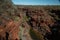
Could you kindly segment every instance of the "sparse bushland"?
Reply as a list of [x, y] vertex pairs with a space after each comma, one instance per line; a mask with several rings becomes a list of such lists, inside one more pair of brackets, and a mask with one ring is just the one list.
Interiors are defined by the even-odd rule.
[[[29, 34], [31, 35], [31, 37], [33, 40], [46, 40], [44, 38], [47, 38], [49, 40], [51, 39], [52, 40], [60, 39], [59, 37], [60, 37], [60, 6], [20, 6], [20, 5], [17, 6], [17, 5], [15, 5], [11, 2], [11, 0], [0, 0], [0, 39], [2, 39], [2, 38], [5, 39], [5, 38], [8, 39], [9, 38], [9, 39], [14, 39], [15, 40], [19, 39], [19, 36], [18, 35], [20, 35], [20, 34], [18, 34], [20, 32], [19, 27], [21, 27], [21, 24], [25, 24], [25, 21], [29, 26], [31, 26], [29, 27], [30, 28]], [[23, 25], [27, 27], [27, 25]], [[21, 15], [21, 14], [23, 14]], [[38, 30], [36, 31], [36, 30]], [[9, 34], [7, 35], [7, 34]], [[20, 20], [21, 20], [21, 21]], [[27, 22], [28, 22], [28, 23]], [[23, 26], [22, 27], [23, 27]], [[31, 27], [31, 28], [30, 27]], [[28, 29], [28, 28], [27, 29]], [[35, 29], [36, 29], [36, 30]], [[53, 38], [52, 37], [53, 37]]]

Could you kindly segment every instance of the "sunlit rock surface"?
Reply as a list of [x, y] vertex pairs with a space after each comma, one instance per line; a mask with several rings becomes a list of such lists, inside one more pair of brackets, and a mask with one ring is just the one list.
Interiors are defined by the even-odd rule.
[[18, 5], [14, 5], [11, 0], [0, 0], [0, 40], [58, 40], [59, 39], [60, 40], [60, 6], [28, 6]]
[[[19, 27], [21, 22], [20, 21], [21, 21], [20, 17], [18, 18], [18, 16], [14, 14], [18, 14], [16, 10], [17, 10], [17, 8], [15, 8], [14, 4], [12, 2], [11, 0], [0, 0], [0, 40], [19, 40], [19, 36], [18, 33], [19, 33]], [[19, 20], [18, 22], [17, 20]], [[16, 20], [17, 22], [15, 22]], [[16, 11], [16, 13], [15, 12]], [[19, 16], [20, 16], [20, 15]], [[18, 18], [18, 19], [17, 18]]]

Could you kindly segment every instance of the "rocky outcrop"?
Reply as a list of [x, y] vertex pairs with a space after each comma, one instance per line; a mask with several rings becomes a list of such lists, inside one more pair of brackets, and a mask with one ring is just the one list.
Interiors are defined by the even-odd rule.
[[[11, 1], [12, 0], [0, 0], [0, 40], [25, 40], [23, 39], [28, 40], [33, 40], [31, 39], [36, 40], [56, 40], [60, 39], [60, 13], [59, 15], [60, 11], [60, 8], [59, 10], [60, 6], [59, 8], [57, 7], [50, 7], [52, 6], [48, 7], [50, 6], [45, 7], [41, 7], [43, 6], [39, 7], [38, 6], [36, 7], [33, 6], [29, 7], [23, 6], [25, 7], [21, 6], [23, 7], [19, 6], [15, 6]], [[18, 33], [21, 33], [21, 31], [22, 30], [24, 32], [22, 32], [23, 35], [22, 36]], [[21, 29], [21, 30], [20, 31], [19, 28]], [[24, 28], [22, 29], [21, 28]]]
[[[0, 40], [19, 40], [19, 36], [18, 33], [19, 33], [19, 27], [21, 23], [20, 21], [22, 20], [20, 19], [20, 13], [19, 16], [15, 15], [17, 13], [18, 14], [18, 12], [16, 11], [17, 9], [11, 1], [11, 0], [0, 0]], [[15, 12], [16, 12], [16, 13]], [[17, 21], [18, 20], [18, 21]]]

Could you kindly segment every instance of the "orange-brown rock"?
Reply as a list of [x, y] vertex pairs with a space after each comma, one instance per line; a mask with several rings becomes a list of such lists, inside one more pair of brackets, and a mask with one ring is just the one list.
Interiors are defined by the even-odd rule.
[[[21, 22], [20, 17], [20, 13], [19, 16], [15, 15], [16, 14], [15, 11], [16, 7], [14, 10], [14, 5], [11, 4], [14, 4], [10, 1], [12, 0], [0, 0], [1, 5], [0, 6], [1, 10], [0, 8], [0, 40], [19, 40], [19, 34], [18, 36], [19, 31], [19, 27], [21, 23], [20, 20]], [[15, 20], [15, 17], [19, 17], [19, 21], [15, 22], [16, 18]]]

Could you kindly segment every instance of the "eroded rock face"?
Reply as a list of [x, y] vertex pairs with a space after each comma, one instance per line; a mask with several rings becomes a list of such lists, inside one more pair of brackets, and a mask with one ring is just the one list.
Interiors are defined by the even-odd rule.
[[[16, 13], [15, 13], [16, 8], [15, 9], [13, 3], [11, 2], [11, 0], [0, 0], [0, 40], [19, 40], [18, 32], [19, 32], [19, 26], [20, 26], [20, 22], [21, 20], [20, 20], [20, 15], [19, 15], [19, 19], [17, 19], [18, 16], [17, 15], [15, 15]], [[19, 21], [15, 22], [16, 20], [19, 20]], [[16, 18], [16, 19], [15, 18]]]
[[[21, 7], [19, 8], [19, 7], [16, 8], [16, 6], [13, 5], [13, 3], [11, 2], [11, 0], [0, 0], [0, 40], [19, 40], [20, 38], [19, 38], [20, 35], [17, 34], [19, 33], [19, 26], [20, 26], [21, 22], [23, 23], [24, 26], [26, 27], [24, 28], [25, 29], [23, 33], [25, 35], [25, 33], [24, 32], [27, 32], [25, 31], [26, 29], [28, 30], [31, 28], [35, 31], [36, 34], [40, 34], [41, 36], [39, 36], [41, 40], [42, 39], [42, 40], [47, 40], [48, 39], [48, 40], [56, 40], [56, 39], [59, 39], [59, 36], [60, 36], [59, 32], [60, 33], [60, 24], [59, 23], [60, 23], [60, 15], [59, 14], [60, 12], [59, 12], [60, 10], [57, 11], [55, 10], [46, 9], [46, 8], [44, 9], [44, 7], [42, 7], [40, 8], [40, 7], [39, 8], [37, 7], [35, 8], [35, 7], [31, 7], [30, 9], [29, 7], [26, 8], [26, 7], [23, 7], [22, 8]], [[31, 37], [26, 34], [27, 35], [26, 38], [28, 38], [30, 40]], [[29, 20], [25, 21], [27, 16], [27, 19]], [[23, 15], [25, 18], [23, 18]], [[58, 16], [59, 18], [57, 18]], [[57, 14], [57, 16], [56, 15]], [[24, 16], [24, 15], [26, 15]], [[22, 21], [23, 20], [23, 22]], [[28, 27], [28, 26], [30, 26]], [[57, 26], [59, 26], [57, 27]], [[42, 38], [41, 37], [42, 36]], [[56, 36], [58, 36], [56, 37]], [[18, 9], [17, 8], [18, 8]], [[58, 13], [58, 14], [57, 13]], [[26, 16], [26, 17], [25, 16]], [[25, 22], [24, 21], [25, 21]], [[24, 22], [24, 23], [23, 23]], [[25, 22], [26, 22], [26, 23]], [[58, 34], [58, 35], [57, 34]], [[29, 37], [29, 38], [28, 37]], [[58, 37], [58, 38], [57, 38]], [[55, 38], [56, 38], [56, 39]], [[36, 40], [36, 39], [35, 39]]]

